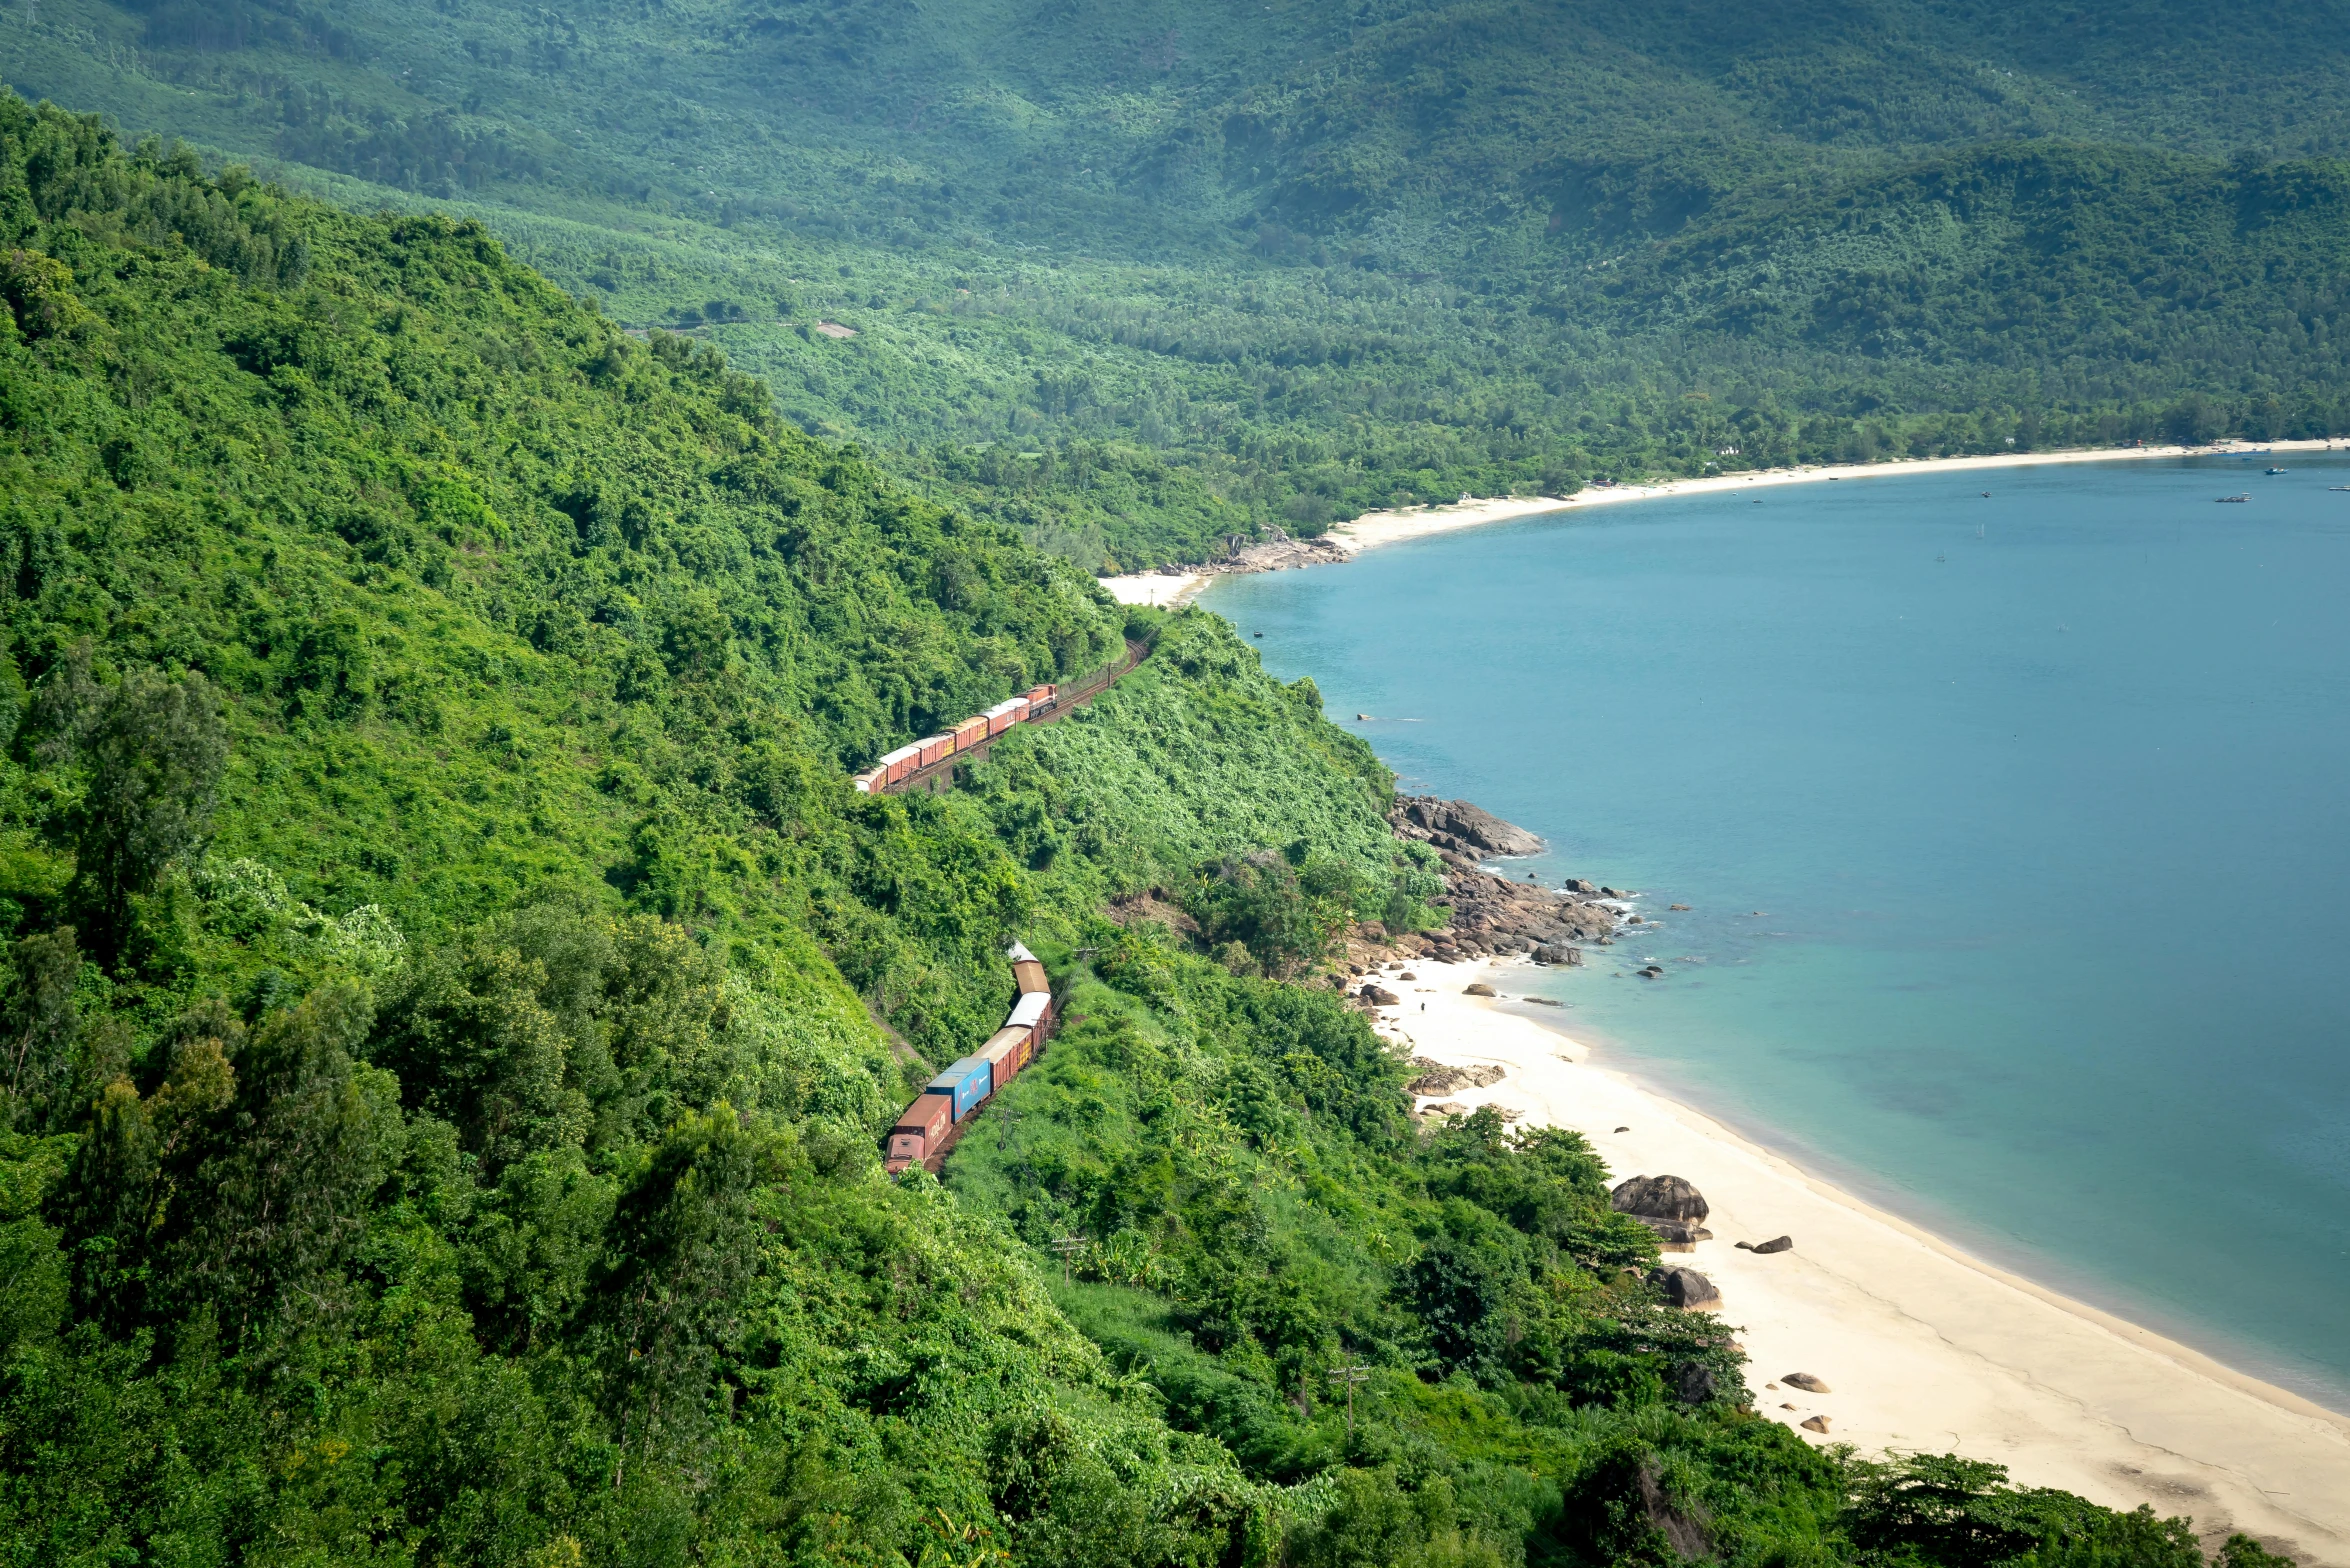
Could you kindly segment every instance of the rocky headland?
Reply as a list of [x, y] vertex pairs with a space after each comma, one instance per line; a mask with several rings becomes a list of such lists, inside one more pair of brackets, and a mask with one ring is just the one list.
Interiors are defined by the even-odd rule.
[[1541, 964], [1575, 965], [1583, 961], [1578, 943], [1608, 943], [1622, 916], [1614, 900], [1629, 895], [1580, 879], [1570, 879], [1557, 888], [1513, 881], [1483, 869], [1487, 858], [1531, 855], [1545, 848], [1542, 838], [1466, 801], [1427, 796], [1399, 796], [1388, 818], [1398, 837], [1430, 844], [1445, 865], [1446, 893], [1432, 903], [1450, 913], [1445, 928], [1404, 938], [1399, 946], [1447, 961], [1512, 953], [1526, 954]]
[[1224, 553], [1211, 560], [1195, 564], [1171, 565], [1159, 568], [1155, 575], [1171, 577], [1200, 577], [1250, 574], [1347, 561], [1351, 552], [1329, 537], [1293, 538], [1277, 527], [1270, 527], [1265, 538], [1251, 542], [1239, 534], [1226, 538]]

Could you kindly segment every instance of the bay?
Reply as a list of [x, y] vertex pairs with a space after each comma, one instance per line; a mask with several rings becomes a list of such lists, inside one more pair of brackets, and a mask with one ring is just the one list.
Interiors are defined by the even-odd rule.
[[[1623, 1068], [1976, 1252], [2337, 1408], [2350, 1409], [2350, 913], [2350, 492], [2350, 460], [2294, 453], [2278, 476], [2240, 459], [2153, 460], [1907, 476], [1660, 499], [1497, 525], [1376, 550], [1343, 567], [1219, 580], [1203, 601], [1235, 622], [1283, 678], [1312, 675], [1332, 715], [1368, 738], [1410, 791], [1467, 797], [1546, 836], [1552, 850], [1510, 870], [1639, 888], [1645, 918], [1581, 972], [1520, 970], [1514, 983], [1564, 1000], [1561, 1022]], [[1650, 958], [1668, 971], [1655, 983], [1628, 976]]]

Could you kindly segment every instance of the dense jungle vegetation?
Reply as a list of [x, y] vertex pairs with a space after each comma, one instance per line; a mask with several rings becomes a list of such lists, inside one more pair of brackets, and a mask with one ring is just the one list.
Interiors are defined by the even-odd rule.
[[[1356, 921], [1423, 924], [1437, 881], [1385, 829], [1390, 776], [1212, 616], [1123, 615], [1067, 562], [907, 490], [854, 449], [803, 435], [713, 347], [662, 333], [641, 344], [519, 263], [476, 223], [337, 211], [155, 142], [124, 152], [97, 120], [0, 98], [0, 907], [9, 922], [0, 1012], [0, 1563], [35, 1564], [1658, 1564], [2201, 1564], [2188, 1524], [2113, 1513], [1954, 1458], [1871, 1464], [1752, 1415], [1728, 1324], [1668, 1310], [1641, 1277], [1654, 1243], [1605, 1204], [1605, 1170], [1578, 1137], [1475, 1120], [1425, 1139], [1407, 1122], [1402, 1066], [1312, 972], [1331, 932]], [[883, 1178], [874, 1141], [913, 1086], [1001, 1016], [1012, 937], [1044, 950], [1067, 988], [1070, 1029], [980, 1120], [941, 1181]], [[1126, 635], [1152, 641], [1149, 661], [1081, 716], [1007, 740], [949, 796], [857, 797], [844, 768], [948, 715], [1107, 658]], [[1157, 887], [1220, 945], [1103, 910]], [[2228, 1568], [2280, 1562], [2239, 1537]]]
[[1272, 526], [1308, 532], [1369, 507], [1721, 467], [2148, 440], [2350, 433], [2340, 335], [2350, 123], [2336, 93], [2350, 18], [2338, 0], [2298, 0], [2228, 15], [2181, 0], [2050, 6], [2011, 0], [1806, 0], [1778, 6], [1578, 0], [997, 4], [848, 0], [12, 0], [0, 10], [0, 74], [20, 89], [223, 152], [357, 209], [439, 207], [479, 218], [539, 270], [633, 326], [688, 330], [771, 382], [784, 415], [809, 433], [861, 442], [918, 488], [1093, 570], [1199, 558]]

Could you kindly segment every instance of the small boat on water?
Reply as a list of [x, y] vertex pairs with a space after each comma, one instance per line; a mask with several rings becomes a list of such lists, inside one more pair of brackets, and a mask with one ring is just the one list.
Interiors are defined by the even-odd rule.
[[2289, 471], [2279, 466], [2270, 466], [2264, 472], [2269, 475], [2278, 475], [2287, 473]]
[[2340, 492], [2350, 492], [2350, 485], [2338, 485], [2329, 487], [2329, 491]]
[[2224, 497], [2216, 498], [2219, 503], [2247, 503], [2253, 498], [2248, 494], [2241, 494]]

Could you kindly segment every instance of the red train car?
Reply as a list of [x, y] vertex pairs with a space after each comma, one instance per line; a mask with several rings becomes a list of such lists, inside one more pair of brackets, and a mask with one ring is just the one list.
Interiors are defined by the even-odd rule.
[[885, 754], [881, 761], [885, 774], [884, 783], [893, 784], [902, 780], [916, 767], [920, 748], [916, 746], [904, 746]]
[[988, 735], [988, 721], [984, 715], [969, 718], [956, 724], [951, 731], [954, 751], [961, 752]]
[[988, 731], [991, 736], [1000, 734], [1025, 717], [1028, 705], [1024, 698], [1014, 698], [998, 704], [987, 710], [984, 716], [988, 723]]
[[941, 761], [951, 753], [955, 745], [954, 737], [950, 734], [935, 734], [918, 741], [918, 766], [927, 767]]
[[901, 1115], [888, 1135], [885, 1171], [895, 1174], [923, 1161], [938, 1149], [952, 1123], [951, 1097], [926, 1092], [911, 1103]]
[[1056, 689], [1054, 685], [1047, 684], [1034, 687], [1024, 694], [1024, 700], [1028, 702], [1032, 714], [1038, 707], [1049, 704], [1053, 701]]

